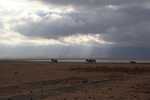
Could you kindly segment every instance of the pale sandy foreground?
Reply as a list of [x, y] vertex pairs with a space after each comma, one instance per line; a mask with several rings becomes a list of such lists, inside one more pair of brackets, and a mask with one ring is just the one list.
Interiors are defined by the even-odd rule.
[[37, 62], [35, 63], [23, 63], [19, 62], [11, 63], [4, 62], [0, 64], [0, 100], [150, 100], [150, 64], [97, 64], [75, 63], [62, 63], [54, 64]]

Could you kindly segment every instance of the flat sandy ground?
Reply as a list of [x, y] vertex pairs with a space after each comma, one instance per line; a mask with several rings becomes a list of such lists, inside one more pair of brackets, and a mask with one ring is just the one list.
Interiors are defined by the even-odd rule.
[[56, 64], [48, 63], [23, 63], [19, 62], [11, 63], [3, 62], [5, 63], [0, 63], [0, 100], [150, 100], [150, 64], [97, 64], [75, 63], [60, 63]]

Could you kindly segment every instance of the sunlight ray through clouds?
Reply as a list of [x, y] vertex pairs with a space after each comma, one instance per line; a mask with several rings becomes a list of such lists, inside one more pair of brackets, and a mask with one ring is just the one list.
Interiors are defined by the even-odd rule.
[[[55, 53], [59, 55], [63, 54], [63, 50], [68, 53], [70, 47], [70, 51], [75, 50], [73, 53], [74, 55], [79, 54], [78, 50], [79, 51], [85, 52], [85, 55], [95, 54], [100, 56], [104, 54], [105, 55], [121, 55], [125, 52], [119, 52], [126, 49], [130, 54], [128, 55], [132, 55], [133, 51], [129, 48], [140, 48], [141, 50], [145, 50], [141, 48], [150, 48], [150, 33], [150, 17], [149, 19], [150, 11], [150, 4], [149, 0], [0, 0], [0, 56], [2, 51], [4, 51], [4, 55], [7, 54], [4, 47], [8, 47], [8, 53], [11, 48], [15, 48], [14, 50], [18, 55], [17, 51], [23, 50], [22, 52], [26, 55], [28, 52], [23, 52], [25, 48], [32, 51], [35, 47], [39, 49], [34, 50], [35, 56], [39, 53], [43, 54], [44, 49], [48, 51], [52, 54]], [[140, 54], [139, 50], [134, 50], [136, 54]], [[40, 51], [40, 47], [44, 48]], [[104, 53], [103, 51], [109, 51]], [[70, 54], [69, 56], [74, 56]]]
[[[0, 44], [13, 45], [17, 46], [18, 45], [62, 45], [86, 45], [107, 44], [111, 44], [113, 43], [104, 40], [100, 35], [101, 34], [77, 34], [65, 36], [58, 37], [57, 39], [49, 38], [35, 37], [25, 36], [27, 35], [20, 33], [22, 32], [16, 32], [14, 29], [13, 31], [13, 27], [15, 27], [23, 25], [27, 23], [35, 23], [40, 24], [43, 20], [51, 22], [57, 22], [57, 20], [61, 20], [59, 21], [64, 22], [63, 20], [66, 19], [64, 20], [68, 19], [66, 18], [63, 19], [64, 14], [75, 12], [76, 10], [73, 5], [62, 6], [50, 5], [46, 5], [42, 3], [37, 0], [0, 0], [0, 18], [3, 22], [3, 27], [4, 27], [0, 33]], [[74, 23], [75, 23], [79, 20], [72, 20], [73, 16], [68, 18]], [[36, 34], [31, 32], [31, 33], [28, 34]], [[108, 6], [111, 8], [114, 6]], [[43, 34], [44, 36], [44, 33], [40, 33]]]
[[89, 35], [91, 34], [83, 35], [80, 34], [76, 35], [68, 36], [57, 39], [39, 38], [40, 37], [35, 38], [37, 37], [27, 37], [23, 35], [19, 34], [21, 33], [10, 32], [12, 33], [6, 32], [2, 32], [5, 34], [1, 34], [0, 37], [0, 44], [11, 45], [11, 46], [24, 45], [38, 45], [36, 46], [41, 45], [64, 45], [68, 46], [73, 45], [83, 45], [98, 44], [98, 45], [101, 44], [113, 44], [110, 42], [105, 41], [100, 37], [101, 36], [97, 34], [95, 35]]
[[63, 40], [64, 42], [69, 44], [80, 45], [85, 44], [83, 45], [94, 44], [113, 44], [110, 42], [108, 42], [102, 39], [100, 35], [98, 34], [91, 35], [91, 34], [84, 35], [78, 34], [79, 35], [74, 35], [63, 38]]

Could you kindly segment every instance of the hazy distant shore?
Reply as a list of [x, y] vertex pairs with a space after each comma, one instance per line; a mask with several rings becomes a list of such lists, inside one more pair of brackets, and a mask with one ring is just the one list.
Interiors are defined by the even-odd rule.
[[[150, 63], [150, 60], [145, 59], [143, 60], [129, 59], [114, 59], [102, 58], [98, 58], [94, 60], [96, 60], [96, 63], [130, 63], [131, 61], [135, 61], [137, 63]], [[41, 63], [39, 62], [43, 63], [41, 62], [45, 63], [43, 62], [48, 63], [52, 62], [51, 61], [51, 59], [0, 59], [0, 63], [6, 63], [4, 62], [9, 63], [14, 63], [19, 62], [17, 63], [21, 62], [19, 63], [23, 62], [21, 63], [26, 62], [31, 63], [31, 62], [35, 63], [33, 62]], [[59, 63], [86, 63], [86, 58], [54, 58], [57, 59]]]

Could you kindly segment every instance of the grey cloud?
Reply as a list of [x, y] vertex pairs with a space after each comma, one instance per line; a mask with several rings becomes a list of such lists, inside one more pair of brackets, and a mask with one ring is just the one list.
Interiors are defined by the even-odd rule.
[[63, 5], [61, 6], [65, 5], [66, 7], [66, 5], [81, 6], [85, 6], [89, 7], [90, 6], [95, 7], [103, 5], [115, 5], [130, 4], [136, 4], [140, 3], [149, 2], [149, 0], [41, 0], [41, 1], [46, 3], [58, 5]]
[[[47, 6], [56, 5], [53, 7], [65, 6], [70, 5], [75, 8], [75, 12], [65, 13], [60, 13], [39, 11], [35, 14], [41, 18], [41, 20], [36, 22], [29, 18], [23, 22], [25, 24], [20, 24], [16, 23], [16, 20], [10, 22], [10, 26], [14, 24], [11, 31], [15, 31], [29, 37], [27, 38], [34, 37], [55, 38], [55, 39], [71, 35], [75, 35], [79, 33], [82, 34], [100, 34], [105, 41], [109, 41], [115, 43], [111, 45], [102, 45], [102, 44], [97, 47], [93, 44], [90, 46], [79, 45], [67, 46], [58, 45], [54, 46], [54, 45], [50, 46], [24, 45], [12, 46], [4, 45], [0, 44], [0, 54], [1, 54], [0, 58], [32, 58], [63, 57], [70, 57], [68, 58], [75, 57], [106, 57], [110, 58], [116, 57], [127, 58], [125, 57], [132, 58], [149, 58], [150, 52], [149, 54], [150, 46], [150, 17], [149, 19], [150, 13], [150, 7], [147, 5], [150, 5], [150, 0], [41, 0], [43, 4], [47, 4]], [[51, 20], [47, 17], [53, 14], [57, 14], [64, 17], [60, 19], [55, 20]], [[4, 33], [3, 32], [3, 21], [4, 20], [0, 19], [0, 34]], [[3, 16], [2, 12], [0, 15]]]
[[109, 10], [105, 9], [103, 10], [99, 10], [96, 12], [91, 11], [87, 12], [82, 11], [78, 12], [76, 12], [68, 14], [62, 15], [63, 17], [62, 19], [54, 21], [47, 21], [47, 18], [43, 18], [43, 20], [37, 23], [31, 22], [25, 24], [21, 26], [17, 26], [16, 25], [15, 30], [26, 35], [37, 36], [42, 36], [51, 37], [51, 38], [64, 36], [81, 33], [81, 34], [94, 33], [101, 33], [105, 32], [106, 29], [113, 26], [119, 26], [122, 24], [130, 24], [126, 15], [125, 16], [122, 12], [112, 11], [111, 9]]
[[[67, 36], [74, 34], [74, 35], [79, 33], [82, 34], [90, 34], [88, 33], [95, 34], [101, 34], [101, 35], [104, 39], [104, 40], [116, 43], [116, 45], [127, 46], [150, 46], [148, 43], [150, 42], [149, 37], [150, 39], [149, 31], [150, 33], [149, 25], [150, 27], [150, 17], [149, 19], [150, 12], [150, 8], [145, 7], [141, 4], [141, 0], [111, 0], [113, 1], [108, 1], [112, 4], [119, 4], [118, 8], [116, 9], [108, 8], [105, 6], [99, 6], [99, 10], [94, 8], [88, 9], [91, 7], [84, 9], [80, 9], [80, 11], [77, 11], [65, 14], [59, 14], [64, 18], [53, 21], [51, 21], [47, 20], [47, 17], [42, 17], [43, 19], [39, 22], [27, 22], [23, 25], [19, 25], [14, 27], [14, 30], [28, 36], [33, 36], [49, 38], [57, 38]], [[64, 0], [59, 1], [57, 0], [47, 0], [47, 2], [48, 2], [56, 4], [71, 4], [75, 5], [79, 3], [80, 3], [81, 6], [85, 0], [81, 0], [79, 1], [75, 0], [71, 0], [67, 2]], [[89, 0], [84, 3], [91, 4], [88, 2], [95, 2], [95, 4], [99, 4], [105, 1], [101, 0]], [[142, 1], [147, 3], [147, 0]], [[43, 13], [39, 14], [43, 16]], [[128, 5], [125, 4], [128, 3]], [[135, 4], [130, 4], [133, 3]]]

